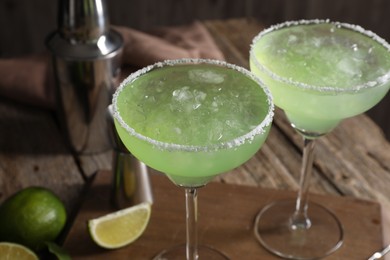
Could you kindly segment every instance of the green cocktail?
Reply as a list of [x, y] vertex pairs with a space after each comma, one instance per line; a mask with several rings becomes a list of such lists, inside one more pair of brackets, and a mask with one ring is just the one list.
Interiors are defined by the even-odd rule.
[[292, 24], [279, 29], [272, 27], [272, 33], [265, 31], [257, 37], [260, 39], [253, 44], [251, 56], [256, 58], [251, 58], [251, 70], [260, 77], [269, 87], [274, 97], [275, 104], [284, 110], [290, 121], [299, 129], [305, 132], [321, 134], [327, 133], [336, 126], [342, 119], [359, 114], [369, 109], [380, 101], [389, 89], [389, 80], [390, 59], [388, 45], [378, 37], [356, 26], [336, 23], [309, 23]]
[[[302, 259], [316, 259], [329, 254], [341, 246], [343, 235], [341, 224], [333, 214], [317, 204], [309, 204], [311, 218], [307, 217], [309, 177], [311, 172], [313, 158], [314, 140], [335, 128], [341, 120], [363, 113], [378, 103], [388, 91], [390, 86], [390, 45], [378, 36], [357, 26], [325, 20], [304, 20], [296, 22], [288, 22], [267, 28], [254, 38], [250, 52], [250, 68], [270, 88], [275, 104], [284, 111], [292, 125], [304, 138], [305, 142], [300, 185], [297, 201], [275, 203], [262, 210], [256, 218], [255, 233], [260, 242], [268, 249], [276, 254], [287, 258]], [[275, 218], [275, 214], [285, 214], [286, 218], [282, 220]], [[270, 235], [270, 229], [275, 232]]]
[[[196, 205], [190, 197], [196, 197], [196, 188], [203, 186], [215, 176], [239, 166], [255, 154], [264, 142], [270, 129], [273, 115], [273, 106], [270, 94], [263, 84], [248, 71], [237, 66], [218, 61], [185, 59], [154, 64], [129, 76], [121, 85], [114, 96], [113, 103], [115, 123], [120, 138], [132, 154], [149, 166], [166, 174], [175, 184], [186, 188], [187, 202], [190, 209]], [[187, 259], [194, 259], [198, 254], [206, 259], [210, 257], [192, 245], [195, 239], [187, 242]], [[189, 233], [195, 233], [191, 227]], [[160, 258], [172, 256], [166, 254]], [[195, 216], [190, 222], [196, 220]]]

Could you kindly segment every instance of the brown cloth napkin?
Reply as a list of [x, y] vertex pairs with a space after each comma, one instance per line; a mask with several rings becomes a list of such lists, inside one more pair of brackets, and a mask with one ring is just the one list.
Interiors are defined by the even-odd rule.
[[[165, 27], [157, 29], [149, 33], [138, 31], [127, 27], [113, 26], [122, 36], [124, 40], [124, 47], [122, 59], [122, 64], [140, 68], [153, 63], [167, 59], [190, 58], [204, 58], [224, 60], [223, 55], [216, 45], [208, 31], [200, 22], [196, 21], [188, 25], [173, 27]], [[50, 54], [46, 53], [45, 54], [9, 59], [0, 59], [0, 95], [11, 99], [32, 105], [53, 109], [55, 108], [55, 97], [54, 99], [55, 86]]]
[[191, 24], [177, 27], [163, 27], [153, 31], [149, 35], [126, 27], [113, 27], [123, 36], [125, 44], [122, 58], [124, 64], [142, 67], [160, 61], [168, 59], [189, 58], [206, 58], [223, 60], [224, 59], [223, 55], [216, 45], [206, 28], [199, 22], [195, 22]]

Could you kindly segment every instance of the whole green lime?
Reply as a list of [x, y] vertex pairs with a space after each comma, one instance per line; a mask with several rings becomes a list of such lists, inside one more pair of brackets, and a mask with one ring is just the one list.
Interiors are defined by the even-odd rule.
[[65, 208], [63, 203], [54, 193], [47, 189], [42, 187], [28, 187], [18, 192], [6, 200], [0, 207], [0, 241], [5, 241], [19, 243], [28, 247], [33, 250], [38, 251], [44, 247], [44, 243], [50, 241], [54, 241], [60, 233], [65, 225], [67, 216]]

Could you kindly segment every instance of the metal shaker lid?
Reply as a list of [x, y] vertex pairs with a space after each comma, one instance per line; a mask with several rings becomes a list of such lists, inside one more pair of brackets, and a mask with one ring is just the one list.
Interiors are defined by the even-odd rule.
[[58, 15], [58, 27], [57, 31], [49, 35], [46, 41], [47, 47], [58, 56], [63, 58], [89, 60], [90, 59], [109, 58], [116, 55], [122, 50], [123, 40], [120, 34], [110, 28], [108, 13], [106, 6], [106, 0], [61, 0], [59, 4]]
[[59, 4], [58, 15], [58, 31], [63, 38], [71, 40], [76, 43], [89, 43], [96, 42], [102, 35], [106, 35], [109, 31], [109, 22], [108, 13], [106, 5], [106, 0], [61, 0]]

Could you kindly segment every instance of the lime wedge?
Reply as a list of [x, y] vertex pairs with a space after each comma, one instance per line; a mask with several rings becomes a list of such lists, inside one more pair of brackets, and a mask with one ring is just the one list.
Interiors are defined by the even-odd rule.
[[90, 235], [96, 244], [104, 248], [113, 249], [122, 247], [131, 243], [141, 236], [146, 228], [150, 218], [151, 212], [151, 204], [146, 202], [128, 208], [117, 211], [101, 217], [89, 220], [88, 225]]
[[0, 245], [0, 260], [39, 260], [38, 256], [32, 251], [26, 247], [19, 244], [6, 242], [1, 242]]

